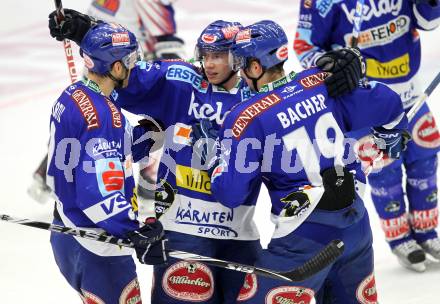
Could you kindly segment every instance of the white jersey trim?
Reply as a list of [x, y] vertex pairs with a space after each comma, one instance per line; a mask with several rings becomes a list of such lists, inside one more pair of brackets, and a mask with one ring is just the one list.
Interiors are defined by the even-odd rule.
[[[130, 248], [101, 242], [78, 237], [74, 237], [79, 244], [87, 250], [97, 255], [102, 256], [121, 256], [132, 255], [134, 250]], [[82, 228], [99, 234], [105, 232], [103, 229], [99, 228], [81, 227], [77, 227], [65, 214], [63, 209], [63, 205], [57, 197], [56, 200], [57, 210], [65, 226], [72, 228]], [[54, 197], [56, 195], [53, 193]]]
[[295, 216], [286, 217], [273, 214], [271, 214], [271, 220], [275, 225], [275, 230], [271, 238], [280, 238], [288, 235], [298, 228], [307, 218], [313, 211], [316, 207], [324, 192], [324, 186], [319, 186], [317, 187], [313, 187], [309, 189], [305, 189], [302, 191], [308, 195], [310, 204], [308, 208], [305, 209], [297, 215]]
[[426, 20], [419, 12], [416, 5], [413, 6], [413, 11], [416, 18], [418, 22], [418, 25], [424, 29], [429, 31], [434, 29], [440, 25], [440, 17], [437, 18], [430, 21]]

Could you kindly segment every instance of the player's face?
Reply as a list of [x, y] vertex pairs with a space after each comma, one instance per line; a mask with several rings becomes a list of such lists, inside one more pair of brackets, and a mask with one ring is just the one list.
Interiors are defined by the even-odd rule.
[[205, 71], [206, 76], [209, 82], [213, 84], [219, 84], [225, 80], [231, 73], [231, 69], [229, 65], [229, 52], [206, 52], [203, 57], [203, 63]]
[[122, 88], [126, 88], [128, 86], [130, 75], [130, 73], [132, 69], [126, 70], [127, 72], [126, 77], [123, 81], [122, 86]]

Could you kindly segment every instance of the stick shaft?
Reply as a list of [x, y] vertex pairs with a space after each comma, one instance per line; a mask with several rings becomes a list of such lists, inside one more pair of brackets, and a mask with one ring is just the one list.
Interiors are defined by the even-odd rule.
[[418, 111], [426, 101], [431, 94], [433, 92], [440, 82], [440, 71], [433, 80], [428, 86], [423, 93], [412, 107], [408, 112], [407, 115], [408, 121], [411, 121], [415, 116]]
[[[232, 262], [204, 256], [179, 250], [167, 250], [170, 257], [182, 260], [196, 262], [194, 261], [202, 262], [208, 265], [245, 273], [253, 273], [274, 279], [278, 279], [292, 282], [297, 281], [301, 281], [315, 274], [330, 264], [342, 254], [343, 250], [343, 243], [340, 241], [333, 241], [322, 250], [315, 256], [304, 264], [297, 268], [285, 272], [281, 272], [249, 265]], [[5, 214], [0, 214], [0, 220], [12, 223], [18, 224], [50, 231], [93, 240], [106, 243], [133, 248], [133, 244], [128, 240], [120, 239], [105, 233], [99, 234], [93, 231], [76, 228], [63, 227], [64, 226], [26, 219], [18, 219]]]

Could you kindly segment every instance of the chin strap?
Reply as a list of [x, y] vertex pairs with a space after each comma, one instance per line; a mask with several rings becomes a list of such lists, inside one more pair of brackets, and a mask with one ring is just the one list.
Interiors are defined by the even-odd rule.
[[256, 78], [252, 77], [249, 76], [245, 69], [243, 69], [244, 72], [247, 78], [252, 80], [252, 83], [255, 90], [257, 92], [259, 91], [257, 83], [258, 80], [261, 79], [266, 72], [266, 71], [264, 68], [263, 71], [260, 75], [260, 76]]
[[123, 79], [118, 79], [112, 75], [110, 71], [107, 74], [108, 77], [115, 82], [115, 89], [119, 89], [123, 87], [123, 82], [127, 79], [128, 75], [128, 70], [127, 70], [124, 65], [125, 75]]

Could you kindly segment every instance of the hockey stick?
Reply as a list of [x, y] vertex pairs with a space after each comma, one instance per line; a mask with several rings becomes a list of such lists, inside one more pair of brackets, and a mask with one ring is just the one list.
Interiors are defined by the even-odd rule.
[[[226, 261], [177, 250], [168, 250], [169, 256], [178, 259], [188, 261], [199, 261], [209, 265], [251, 274], [252, 273], [274, 279], [278, 279], [292, 282], [304, 280], [317, 273], [335, 261], [344, 251], [344, 243], [339, 240], [333, 240], [323, 249], [316, 255], [302, 265], [294, 269], [285, 272], [281, 271], [276, 271], [249, 265]], [[93, 231], [76, 228], [71, 228], [49, 223], [24, 219], [14, 218], [8, 215], [0, 214], [0, 220], [8, 222], [70, 235], [73, 236], [121, 246], [133, 248], [133, 244], [129, 240], [121, 239], [115, 237], [107, 234], [99, 234]]]
[[[440, 72], [438, 72], [438, 73], [428, 86], [423, 93], [414, 104], [411, 108], [406, 115], [409, 123], [413, 118], [414, 118], [416, 114], [428, 98], [438, 85], [440, 82]], [[370, 161], [370, 163], [366, 169], [364, 170], [364, 174], [367, 176], [371, 173], [374, 168], [375, 164], [379, 162], [383, 159], [383, 152], [381, 152], [381, 154]]]
[[[45, 191], [46, 170], [48, 158], [47, 155], [43, 158], [38, 167], [34, 172], [33, 176], [38, 175], [42, 177], [42, 183], [36, 183], [29, 188], [28, 191], [29, 195], [37, 201], [41, 203], [44, 203], [46, 199], [44, 194], [46, 190]], [[74, 60], [73, 53], [70, 40], [64, 39], [63, 41], [66, 60], [70, 78], [72, 83], [76, 82], [78, 80], [78, 76]], [[64, 18], [64, 13], [61, 0], [54, 0], [57, 14], [57, 22], [61, 22]]]
[[440, 71], [433, 80], [428, 86], [425, 90], [424, 92], [414, 104], [410, 110], [408, 111], [407, 116], [408, 121], [411, 121], [415, 116], [418, 111], [426, 101], [427, 99], [435, 89], [438, 85], [440, 82]]
[[[78, 75], [76, 69], [74, 60], [73, 53], [70, 40], [66, 39], [63, 40], [63, 41], [66, 59], [69, 73], [71, 80], [72, 84], [78, 80]], [[60, 22], [64, 20], [64, 11], [63, 9], [61, 0], [54, 0], [57, 14], [57, 21]]]

